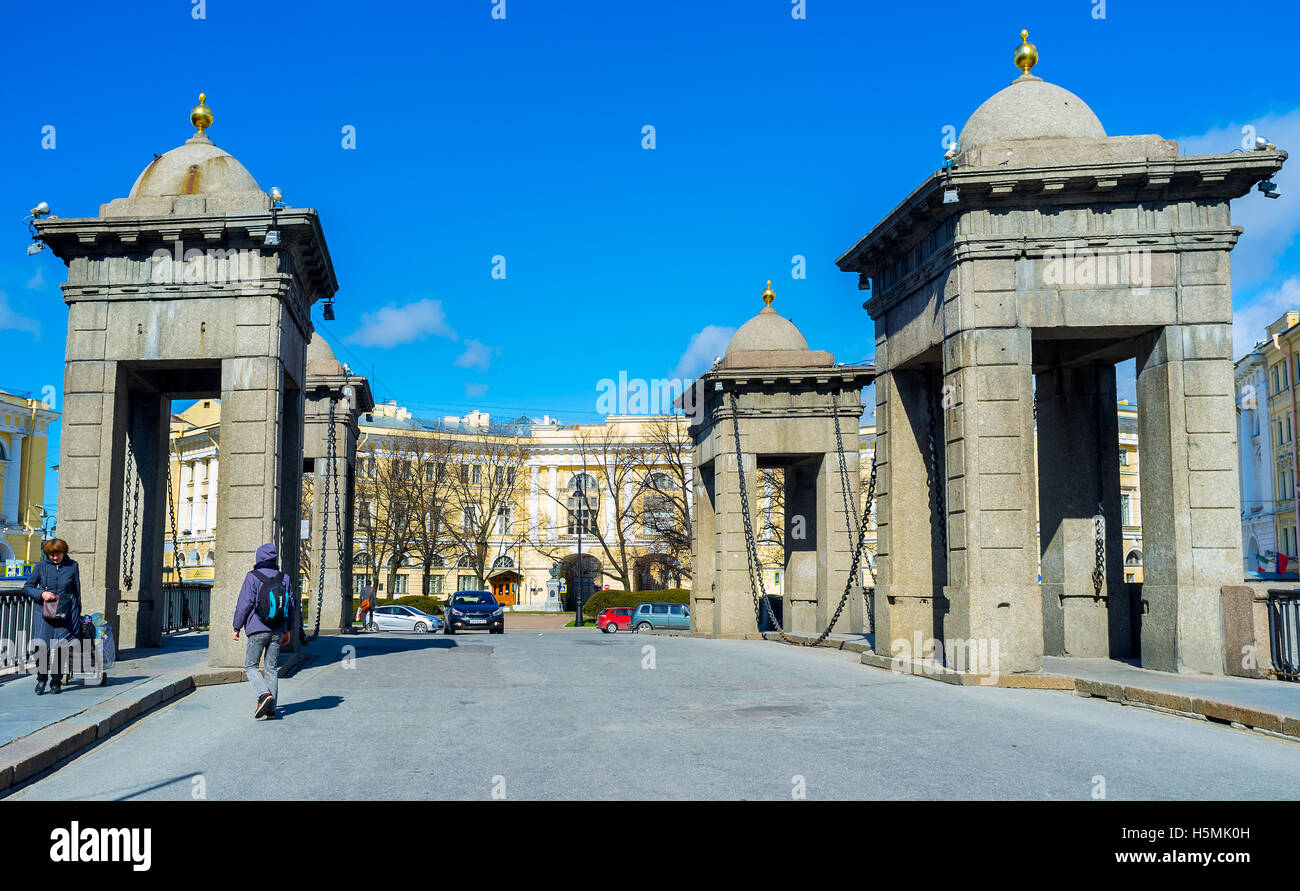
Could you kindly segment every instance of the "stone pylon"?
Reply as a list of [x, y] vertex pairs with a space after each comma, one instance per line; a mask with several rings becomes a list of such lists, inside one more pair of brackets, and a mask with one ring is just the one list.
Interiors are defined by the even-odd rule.
[[[694, 444], [694, 484], [692, 630], [717, 636], [740, 636], [759, 632], [746, 538], [746, 515], [757, 547], [764, 552], [775, 546], [764, 544], [765, 499], [777, 500], [762, 491], [759, 468], [781, 468], [784, 472], [781, 586], [765, 592], [781, 596], [784, 629], [801, 634], [817, 634], [828, 626], [849, 582], [854, 537], [852, 531], [859, 510], [859, 425], [862, 409], [860, 390], [873, 380], [873, 367], [836, 365], [830, 352], [811, 350], [795, 326], [770, 308], [775, 295], [768, 282], [764, 309], [735, 333], [721, 362], [703, 376], [682, 399]], [[846, 603], [834, 630], [863, 633], [866, 621], [859, 579], [854, 577], [852, 594], [860, 603]], [[762, 564], [765, 576], [774, 566]]]
[[[880, 538], [876, 600], [877, 652], [919, 636], [943, 640], [945, 652], [995, 651], [1000, 672], [1037, 670], [1044, 655], [1128, 656], [1138, 636], [1143, 666], [1166, 671], [1223, 672], [1221, 588], [1241, 581], [1233, 383], [1229, 254], [1242, 231], [1230, 223], [1229, 205], [1279, 170], [1288, 155], [1263, 141], [1251, 151], [1189, 157], [1158, 135], [1110, 136], [1080, 98], [1031, 74], [1038, 52], [1024, 34], [1014, 57], [1022, 76], [982, 104], [964, 125], [943, 169], [930, 176], [837, 262], [841, 269], [858, 273], [876, 333]], [[1145, 575], [1139, 594], [1122, 580], [1114, 365], [1136, 358]]]
[[[352, 374], [318, 334], [309, 342], [307, 352], [304, 469], [310, 468], [313, 479], [313, 495], [308, 532], [311, 544], [312, 576], [304, 593], [314, 612], [318, 596], [321, 600], [320, 627], [322, 633], [350, 631], [354, 609], [352, 599], [355, 481], [359, 414], [374, 410], [374, 401], [367, 378]], [[333, 433], [332, 461], [330, 457], [331, 426]], [[314, 629], [314, 617], [308, 620], [309, 629]], [[324, 574], [323, 594], [319, 574]]]
[[[39, 237], [69, 266], [63, 294], [69, 310], [58, 505], [60, 532], [80, 561], [86, 610], [104, 610], [124, 648], [160, 643], [168, 429], [174, 399], [221, 398], [221, 471], [218, 489], [216, 567], [212, 594], [209, 663], [218, 666], [242, 666], [244, 644], [232, 642], [229, 633], [237, 592], [260, 544], [275, 542], [290, 573], [297, 566], [306, 344], [312, 333], [311, 304], [334, 295], [337, 286], [321, 226], [314, 210], [279, 207], [236, 159], [212, 144], [205, 131], [213, 116], [202, 100], [190, 116], [198, 131], [181, 146], [157, 158], [138, 177], [128, 196], [103, 205], [97, 218], [49, 218], [38, 224]], [[142, 484], [142, 498], [124, 497], [127, 466]]]

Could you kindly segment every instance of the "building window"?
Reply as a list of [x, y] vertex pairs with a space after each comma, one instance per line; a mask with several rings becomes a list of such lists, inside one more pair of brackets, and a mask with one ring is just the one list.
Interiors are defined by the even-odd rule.
[[1124, 449], [1120, 449], [1118, 455], [1119, 453], [1119, 462], [1120, 466], [1127, 466], [1129, 462], [1128, 461], [1128, 452]]
[[476, 531], [477, 525], [477, 508], [473, 505], [466, 505], [463, 512], [462, 523], [463, 532], [472, 533]]
[[1132, 525], [1131, 518], [1131, 494], [1123, 493], [1121, 496], [1121, 521], [1124, 526]]
[[457, 591], [478, 590], [479, 588], [478, 581], [476, 577], [472, 575], [459, 575], [457, 578]]
[[576, 474], [570, 484], [568, 500], [568, 534], [573, 535], [581, 534], [596, 535], [599, 497], [599, 488], [594, 478], [588, 474]]
[[397, 596], [404, 595], [409, 592], [409, 574], [394, 574], [391, 580], [391, 589], [390, 594]]
[[507, 506], [502, 506], [497, 513], [497, 531], [499, 535], [508, 535], [510, 530], [511, 522], [511, 509]]
[[472, 466], [472, 483], [479, 486], [482, 482], [482, 466], [476, 464]]
[[445, 577], [440, 574], [431, 574], [426, 578], [424, 594], [429, 595], [442, 595], [444, 588]]

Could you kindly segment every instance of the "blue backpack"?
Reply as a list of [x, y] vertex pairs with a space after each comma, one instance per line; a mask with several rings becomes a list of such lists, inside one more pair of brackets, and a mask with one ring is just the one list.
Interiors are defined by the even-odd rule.
[[282, 573], [278, 572], [270, 578], [259, 573], [260, 585], [254, 600], [254, 611], [258, 618], [270, 628], [278, 628], [287, 623], [289, 610], [288, 578]]

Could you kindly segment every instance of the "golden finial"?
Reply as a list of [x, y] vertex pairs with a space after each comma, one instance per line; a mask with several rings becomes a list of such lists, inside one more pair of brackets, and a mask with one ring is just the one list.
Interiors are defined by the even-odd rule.
[[769, 307], [775, 298], [775, 293], [772, 287], [771, 279], [766, 282], [766, 288], [762, 295], [762, 299], [767, 307]]
[[1022, 72], [1022, 77], [1031, 76], [1030, 71], [1036, 64], [1039, 58], [1036, 46], [1028, 42], [1028, 29], [1022, 29], [1021, 34], [1022, 42], [1016, 49], [1014, 56], [1014, 63]]
[[205, 105], [206, 94], [200, 93], [199, 100], [199, 104], [192, 109], [190, 117], [191, 122], [197, 128], [196, 135], [202, 135], [204, 130], [211, 125], [213, 118], [213, 114], [210, 108]]

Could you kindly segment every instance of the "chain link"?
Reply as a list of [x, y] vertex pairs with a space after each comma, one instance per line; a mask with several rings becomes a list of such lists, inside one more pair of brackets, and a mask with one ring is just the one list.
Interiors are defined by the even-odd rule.
[[[834, 430], [836, 440], [841, 486], [846, 517], [846, 532], [849, 537], [850, 550], [854, 549], [856, 541], [862, 534], [862, 525], [869, 521], [869, 507], [874, 497], [875, 462], [873, 449], [872, 479], [868, 501], [868, 515], [864, 517], [863, 524], [859, 524], [856, 510], [851, 505], [850, 493], [852, 488], [848, 471], [839, 415], [838, 393], [834, 393], [832, 398]], [[869, 625], [874, 630], [874, 615], [872, 599], [865, 586], [859, 585], [862, 591], [865, 609]], [[868, 569], [871, 574], [874, 588], [876, 581], [875, 571], [868, 561]]]
[[311, 635], [299, 634], [303, 643], [310, 643], [319, 638], [325, 588], [326, 556], [329, 538], [330, 502], [332, 496], [336, 523], [336, 536], [341, 581], [342, 553], [342, 538], [341, 534], [342, 518], [339, 512], [337, 469], [337, 434], [335, 425], [336, 401], [332, 394], [329, 400], [328, 426], [326, 435], [327, 443], [325, 461], [324, 490], [321, 496], [321, 513], [322, 517], [320, 545], [316, 568], [317, 582], [317, 596], [313, 631]]
[[[129, 434], [126, 439], [123, 535], [122, 574], [123, 587], [128, 593], [133, 589], [135, 565], [137, 550], [141, 485], [135, 455]], [[126, 528], [129, 524], [130, 536], [126, 535]]]
[[947, 554], [947, 537], [944, 481], [941, 477], [938, 463], [937, 426], [940, 413], [936, 388], [928, 385], [929, 403], [928, 446], [929, 480], [931, 491], [931, 502], [937, 522], [937, 527], [940, 539], [940, 553]]
[[[1095, 600], [1100, 600], [1105, 580], [1105, 540], [1104, 479], [1106, 468], [1105, 456], [1106, 457], [1104, 425], [1100, 416], [1096, 422], [1096, 445], [1098, 454], [1097, 465], [1097, 513], [1094, 520], [1095, 556], [1095, 567], [1092, 573]], [[1099, 396], [1098, 401], [1100, 406], [1102, 401]]]
[[[750, 515], [738, 420], [738, 405], [735, 394], [731, 391], [730, 398], [739, 490], [747, 556], [747, 561], [751, 590], [755, 605], [756, 625], [761, 629], [764, 610], [783, 642], [801, 646], [818, 646], [829, 636], [840, 616], [851, 592], [858, 569], [869, 523], [870, 510], [876, 486], [876, 463], [873, 457], [867, 506], [860, 524], [845, 588], [834, 614], [825, 630], [814, 641], [796, 640], [787, 634], [773, 612], [768, 601]], [[842, 444], [840, 451], [843, 460]]]

